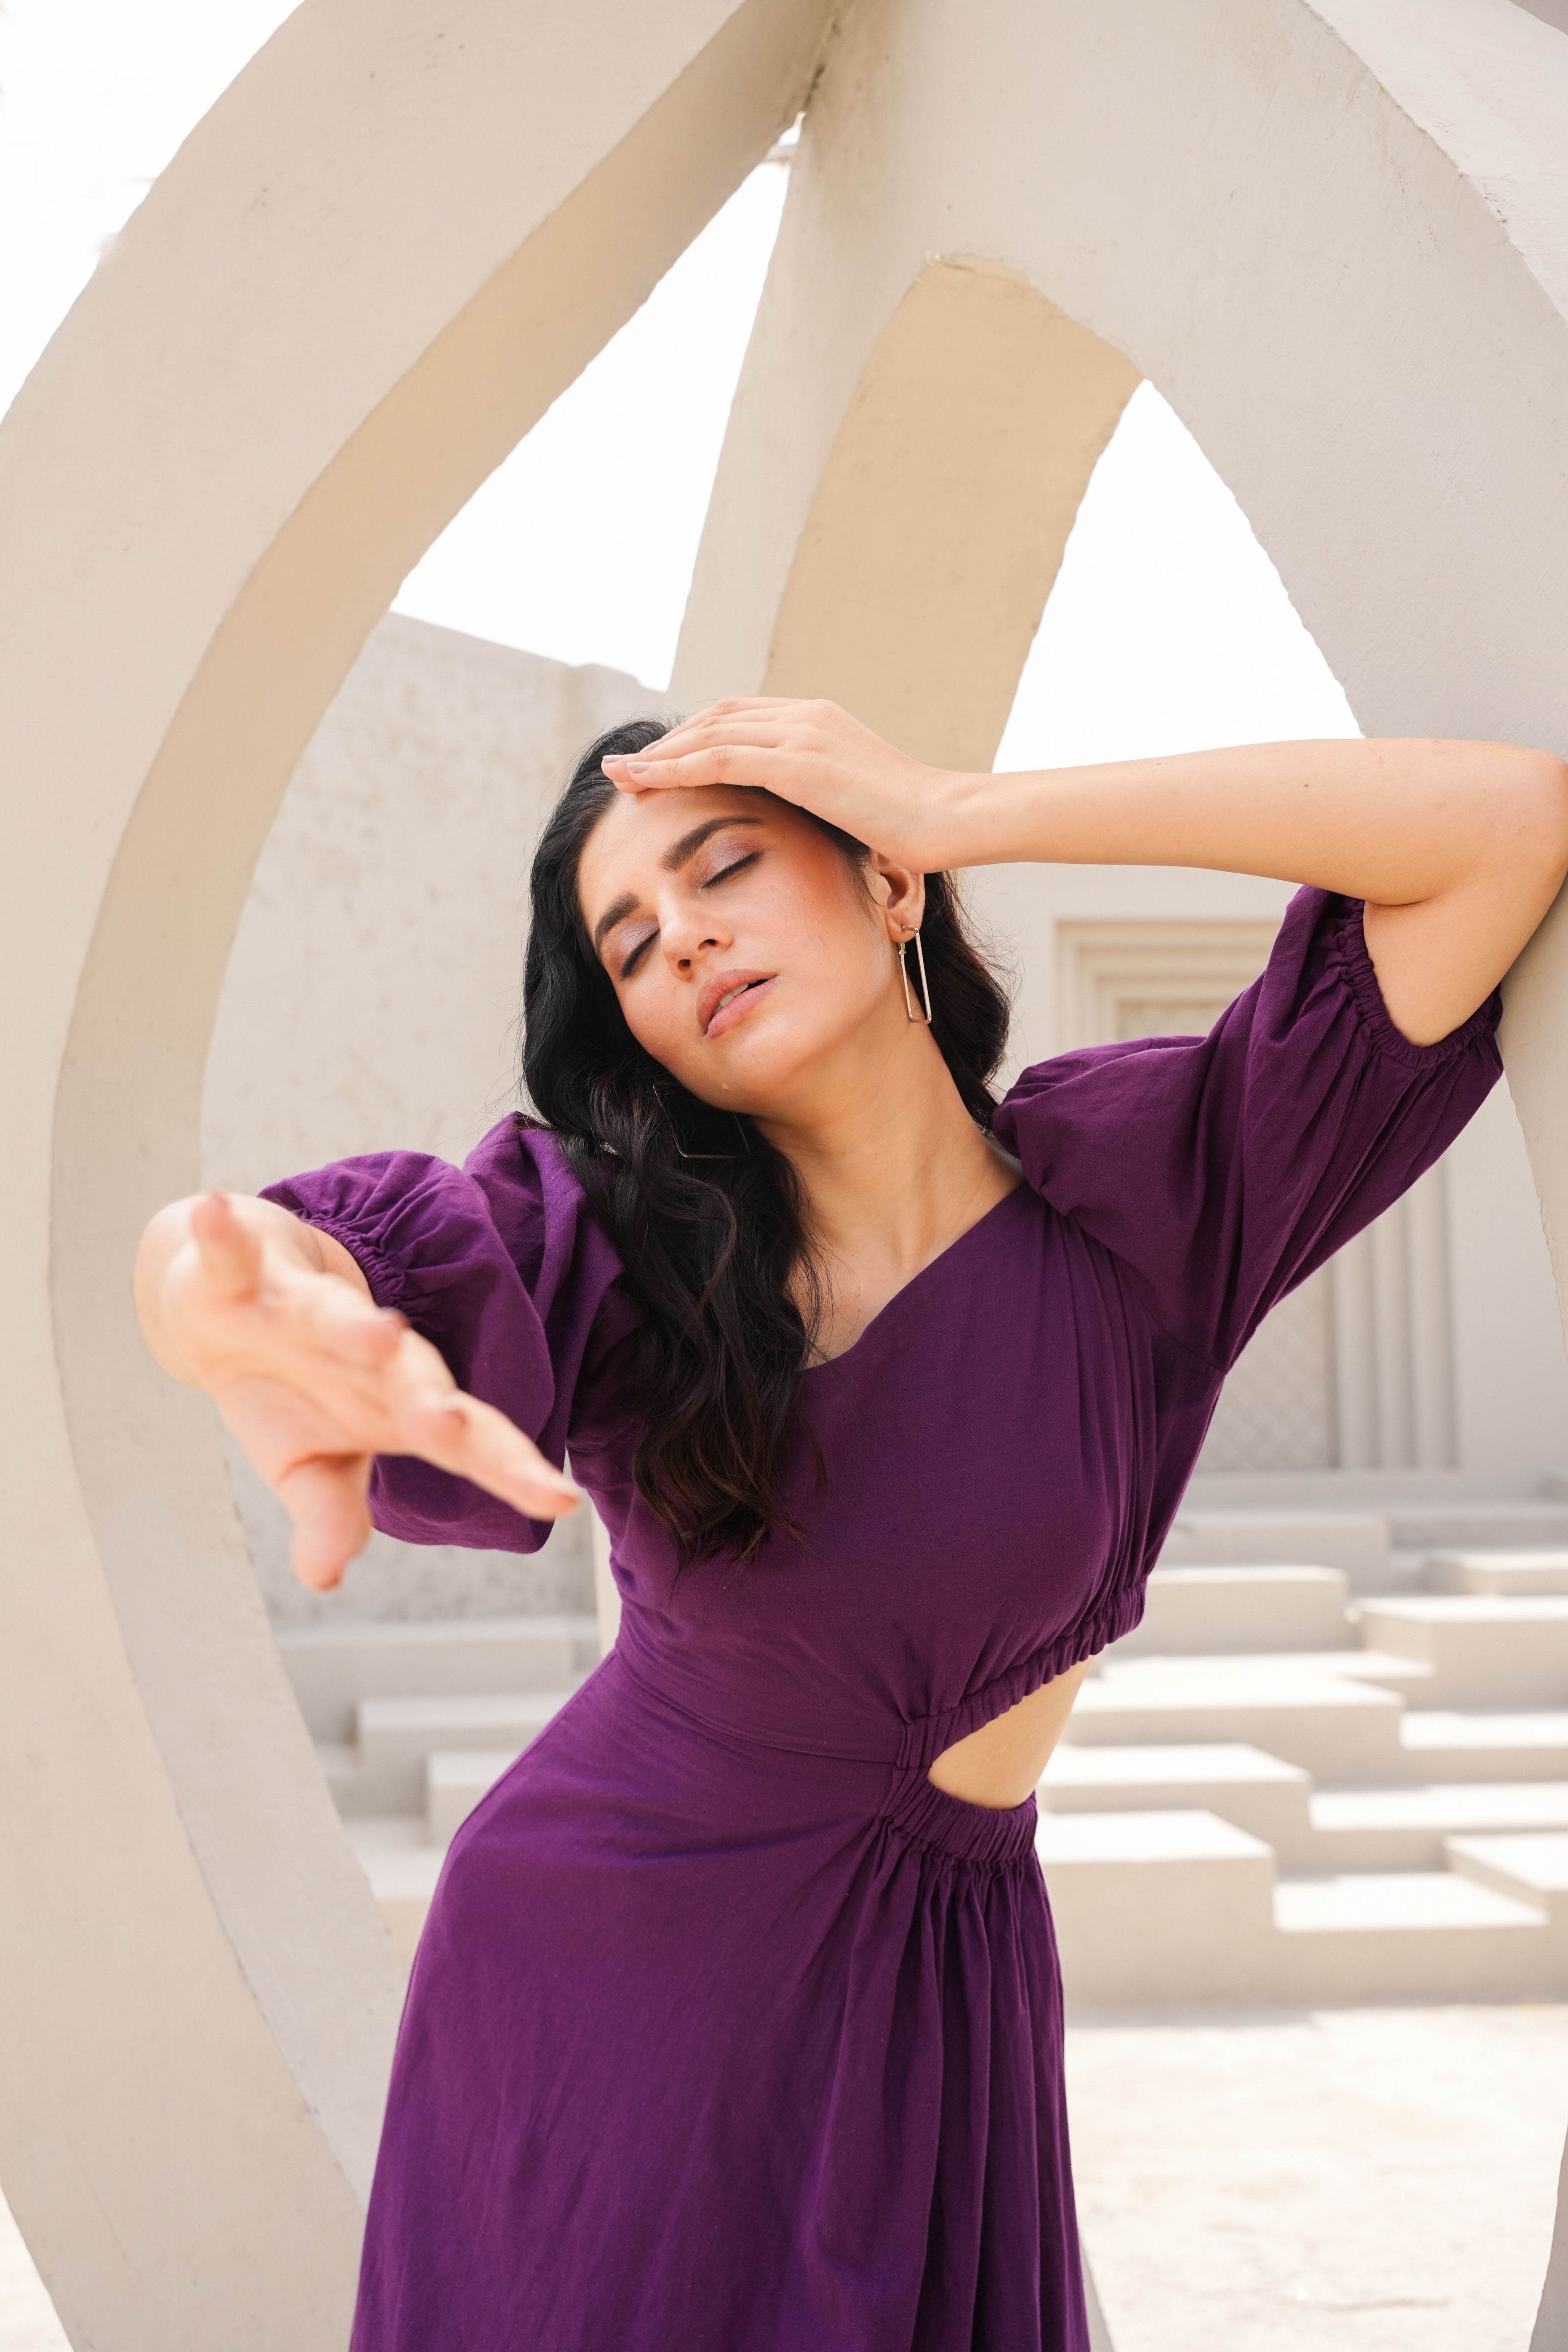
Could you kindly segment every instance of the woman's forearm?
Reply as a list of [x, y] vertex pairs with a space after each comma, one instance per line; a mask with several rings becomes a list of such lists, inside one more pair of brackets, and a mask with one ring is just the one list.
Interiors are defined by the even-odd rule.
[[953, 837], [964, 864], [1032, 862], [1184, 866], [1258, 874], [1326, 888], [1365, 902], [1363, 934], [1387, 1010], [1395, 1025], [1415, 1044], [1431, 1044], [1461, 1024], [1504, 976], [1552, 905], [1568, 869], [1568, 766], [1554, 755], [1500, 744], [1411, 739], [1256, 745], [1087, 769], [957, 779], [951, 805]]
[[952, 813], [964, 863], [1051, 862], [1185, 866], [1257, 874], [1327, 887], [1376, 904], [1403, 907], [1472, 885], [1484, 866], [1558, 871], [1568, 862], [1568, 767], [1553, 755], [1502, 744], [1396, 739], [1269, 743], [1084, 768], [964, 778]]
[[969, 774], [932, 769], [889, 745], [834, 704], [767, 698], [715, 704], [632, 758], [605, 760], [605, 772], [625, 792], [723, 785], [761, 787], [800, 804], [881, 852], [924, 870], [1016, 862], [1159, 865], [1228, 870], [1318, 886], [1365, 902], [1365, 940], [1390, 1017], [1416, 1044], [1445, 1036], [1484, 1001], [1541, 922], [1568, 872], [1568, 765], [1553, 754], [1499, 743], [1395, 739], [1275, 743], [1035, 773]]

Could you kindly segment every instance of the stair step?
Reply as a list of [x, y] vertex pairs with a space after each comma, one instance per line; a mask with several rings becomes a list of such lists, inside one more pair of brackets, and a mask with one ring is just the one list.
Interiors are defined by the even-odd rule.
[[1431, 1553], [1426, 1559], [1424, 1580], [1426, 1589], [1435, 1593], [1462, 1593], [1498, 1596], [1568, 1594], [1568, 1549], [1525, 1551], [1486, 1549], [1460, 1549]]
[[1310, 1833], [1310, 1777], [1303, 1769], [1243, 1743], [1211, 1745], [1102, 1747], [1061, 1746], [1055, 1751], [1039, 1785], [1037, 1798], [1043, 1812], [1054, 1814], [1200, 1810], [1215, 1815], [1279, 1853], [1304, 1851]]
[[1392, 1999], [1442, 2000], [1557, 1997], [1568, 1987], [1568, 1976], [1540, 1909], [1452, 1871], [1282, 1876], [1274, 1889], [1274, 1916], [1279, 1937], [1276, 1981], [1279, 1998], [1338, 2003]]
[[1275, 1918], [1282, 1932], [1356, 1933], [1375, 1929], [1414, 1934], [1436, 1928], [1539, 1924], [1539, 1915], [1528, 1906], [1450, 1871], [1404, 1873], [1311, 1874], [1279, 1878], [1275, 1890]]
[[1465, 1706], [1549, 1705], [1568, 1696], [1568, 1595], [1523, 1598], [1468, 1593], [1422, 1595], [1366, 1601], [1360, 1611], [1361, 1630], [1368, 1645], [1430, 1666], [1433, 1679], [1426, 1696], [1434, 1703]]
[[1490, 1709], [1447, 1710], [1411, 1708], [1404, 1717], [1399, 1734], [1410, 1778], [1426, 1782], [1568, 1780], [1568, 1710]]
[[358, 1702], [355, 1712], [356, 1737], [352, 1746], [318, 1742], [318, 1751], [340, 1811], [350, 1817], [423, 1816], [426, 1803], [426, 1759], [438, 1751], [504, 1751], [510, 1763], [529, 1746], [573, 1695], [571, 1688], [551, 1690], [498, 1691], [370, 1697]]
[[1399, 1733], [1405, 1702], [1399, 1693], [1369, 1684], [1302, 1671], [1288, 1675], [1220, 1671], [1233, 1662], [1132, 1662], [1084, 1683], [1068, 1723], [1067, 1738], [1076, 1748], [1245, 1744], [1309, 1771], [1320, 1783], [1364, 1783], [1408, 1778]]
[[1328, 1651], [1350, 1646], [1352, 1636], [1346, 1615], [1347, 1580], [1342, 1569], [1270, 1563], [1227, 1566], [1158, 1566], [1149, 1578], [1144, 1615], [1140, 1624], [1115, 1644], [1114, 1654], [1213, 1654], [1254, 1652]]
[[1393, 1544], [1400, 1549], [1426, 1552], [1468, 1548], [1537, 1549], [1568, 1546], [1568, 1500], [1484, 1500], [1394, 1505], [1388, 1513]]
[[1180, 1511], [1162, 1553], [1160, 1566], [1247, 1565], [1261, 1562], [1291, 1565], [1303, 1561], [1343, 1571], [1353, 1585], [1363, 1587], [1386, 1574], [1390, 1558], [1390, 1522], [1382, 1511], [1190, 1508]]
[[433, 1751], [426, 1757], [426, 1790], [425, 1835], [434, 1844], [445, 1848], [468, 1814], [516, 1760], [520, 1749], [496, 1748]]
[[554, 1689], [379, 1697], [361, 1701], [357, 1712], [358, 1751], [364, 1765], [415, 1763], [422, 1769], [426, 1756], [439, 1748], [509, 1748], [518, 1754], [541, 1732], [572, 1694], [568, 1689]]
[[1269, 1847], [1204, 1809], [1042, 1815], [1036, 1845], [1047, 1882], [1068, 1997], [1077, 2005], [1110, 2005], [1258, 1994], [1267, 1990], [1275, 1858]]
[[1568, 1958], [1568, 1829], [1546, 1832], [1450, 1837], [1446, 1845], [1451, 1869], [1485, 1887], [1538, 1908], [1549, 1921], [1560, 1948]]
[[562, 1688], [574, 1685], [596, 1664], [600, 1654], [597, 1620], [586, 1615], [531, 1615], [489, 1619], [286, 1624], [274, 1628], [281, 1660], [311, 1736], [319, 1741], [345, 1742], [353, 1737], [355, 1706], [369, 1697]]
[[1314, 1792], [1309, 1803], [1310, 1831], [1300, 1866], [1330, 1873], [1441, 1870], [1447, 1858], [1447, 1842], [1457, 1834], [1568, 1830], [1568, 1782], [1530, 1781], [1402, 1786]]
[[389, 1933], [399, 1962], [405, 1970], [410, 1968], [445, 1857], [445, 1847], [434, 1846], [425, 1841], [422, 1822], [414, 1818], [384, 1817], [358, 1820], [350, 1825], [350, 1838]]

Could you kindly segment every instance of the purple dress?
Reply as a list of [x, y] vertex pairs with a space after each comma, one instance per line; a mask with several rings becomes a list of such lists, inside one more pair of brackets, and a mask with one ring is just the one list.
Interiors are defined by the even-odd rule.
[[[675, 1583], [670, 1543], [633, 1487], [638, 1307], [550, 1135], [505, 1121], [459, 1170], [418, 1154], [372, 1155], [272, 1187], [270, 1195], [337, 1238], [471, 1391], [503, 1409], [588, 1488], [609, 1530], [624, 1611], [618, 1645], [472, 1814], [453, 1842], [419, 1950], [401, 2030], [364, 2248], [354, 2352], [1088, 2352], [1063, 2094], [1061, 1994], [1049, 1912], [1034, 1846], [1036, 1802], [990, 1811], [937, 1790], [926, 1772], [940, 1752], [1132, 1626], [1227, 1369], [1268, 1307], [1401, 1193], [1457, 1134], [1497, 1078], [1496, 998], [1443, 1042], [1417, 1048], [1386, 1017], [1352, 903], [1303, 890], [1289, 908], [1267, 971], [1205, 1039], [1165, 1039], [1074, 1053], [1026, 1072], [994, 1122], [1027, 1179], [902, 1289], [842, 1356], [805, 1374], [804, 1404], [827, 1468], [821, 1486], [803, 1440], [786, 1489], [805, 1540], [773, 1539], [752, 1567], [704, 1563]], [[548, 1531], [430, 1465], [394, 1457], [375, 1469], [376, 1523], [403, 1538], [531, 1549]]]

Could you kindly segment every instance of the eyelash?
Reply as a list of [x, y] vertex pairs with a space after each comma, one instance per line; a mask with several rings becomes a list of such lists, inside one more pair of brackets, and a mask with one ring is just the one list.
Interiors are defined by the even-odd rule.
[[[755, 863], [761, 853], [754, 851], [739, 858], [710, 877], [701, 887], [710, 889]], [[632, 976], [657, 934], [651, 932], [632, 951], [621, 967], [618, 977], [623, 983]]]

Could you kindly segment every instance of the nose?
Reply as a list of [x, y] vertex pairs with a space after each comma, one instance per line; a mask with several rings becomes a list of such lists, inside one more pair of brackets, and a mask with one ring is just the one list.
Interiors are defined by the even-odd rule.
[[721, 922], [716, 920], [711, 905], [700, 906], [683, 899], [679, 905], [661, 910], [660, 939], [668, 966], [682, 978], [689, 978], [706, 955], [729, 944], [729, 933]]

